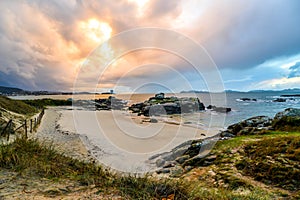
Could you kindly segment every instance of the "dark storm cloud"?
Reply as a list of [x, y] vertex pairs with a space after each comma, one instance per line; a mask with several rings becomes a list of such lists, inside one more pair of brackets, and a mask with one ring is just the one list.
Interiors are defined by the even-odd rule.
[[[152, 0], [148, 1], [143, 8], [139, 8], [138, 4], [132, 0], [128, 1], [94, 0], [87, 1], [77, 0], [55, 0], [51, 1], [37, 0], [17, 1], [1, 0], [0, 8], [0, 84], [20, 87], [26, 89], [70, 90], [72, 86], [77, 70], [77, 66], [99, 43], [91, 44], [86, 37], [85, 32], [80, 29], [79, 23], [93, 18], [108, 23], [112, 28], [112, 34], [116, 34], [129, 29], [146, 26], [173, 29], [189, 36], [204, 46], [220, 69], [250, 69], [268, 60], [282, 56], [288, 57], [300, 53], [300, 1], [296, 0], [272, 0], [260, 1], [256, 0], [248, 1], [232, 0], [216, 1], [174, 1]], [[166, 63], [171, 64], [182, 73], [191, 73], [186, 64]], [[154, 59], [151, 54], [142, 59], [159, 63], [160, 55]], [[184, 13], [189, 17], [183, 19], [182, 27], [177, 27], [176, 23]], [[299, 68], [292, 68], [289, 77], [299, 76]], [[191, 11], [188, 5], [196, 2], [197, 6]], [[172, 79], [172, 75], [164, 74], [166, 81]], [[112, 74], [113, 80], [118, 80], [117, 74]], [[152, 76], [148, 79], [154, 82], [156, 77]], [[142, 77], [136, 73], [132, 78]], [[135, 38], [131, 38], [133, 43]]]
[[300, 20], [300, 1], [294, 0], [285, 1], [281, 0], [254, 1], [242, 1], [232, 0], [229, 4], [225, 5], [229, 1], [222, 1], [215, 4], [209, 11], [208, 18], [215, 28], [216, 31], [211, 33], [204, 44], [215, 60], [219, 67], [234, 68], [250, 68], [262, 63], [267, 60], [282, 56], [289, 56], [300, 52], [300, 27], [298, 24]]

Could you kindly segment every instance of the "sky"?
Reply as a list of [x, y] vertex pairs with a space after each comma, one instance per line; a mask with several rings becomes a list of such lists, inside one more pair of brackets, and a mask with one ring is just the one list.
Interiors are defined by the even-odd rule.
[[106, 0], [54, 0], [50, 1], [36, 0], [0, 0], [0, 85], [17, 87], [27, 90], [74, 91], [106, 91], [112, 89], [118, 92], [139, 92], [196, 90], [225, 89], [244, 91], [262, 89], [278, 90], [282, 89], [300, 87], [300, 0], [251, 0], [247, 1], [237, 0], [179, 0], [175, 1], [155, 0], [120, 0], [116, 1]]

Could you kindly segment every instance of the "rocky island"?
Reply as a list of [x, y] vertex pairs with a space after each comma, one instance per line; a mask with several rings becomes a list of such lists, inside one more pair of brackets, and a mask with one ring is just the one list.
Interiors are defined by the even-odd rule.
[[[201, 102], [199, 98], [195, 97], [184, 97], [180, 98], [172, 96], [173, 97], [165, 97], [165, 93], [159, 93], [152, 97], [151, 97], [147, 100], [141, 103], [134, 104], [129, 107], [129, 108], [133, 113], [137, 113], [139, 115], [149, 116], [162, 115], [167, 115], [187, 113], [191, 113], [205, 110], [205, 105]], [[231, 109], [229, 108], [220, 107], [212, 106], [211, 105], [207, 108], [213, 110], [213, 111], [226, 113], [231, 111]]]

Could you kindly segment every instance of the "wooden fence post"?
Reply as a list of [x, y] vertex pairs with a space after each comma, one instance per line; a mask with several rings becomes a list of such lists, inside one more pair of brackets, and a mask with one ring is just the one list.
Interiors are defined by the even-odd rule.
[[28, 137], [27, 132], [27, 120], [25, 119], [24, 123], [25, 135], [25, 139], [29, 138]]
[[8, 127], [12, 121], [12, 119], [10, 120], [9, 121], [6, 125], [4, 129], [2, 131], [0, 135], [1, 135], [1, 136], [5, 134], [5, 131]]
[[32, 133], [33, 129], [33, 121], [34, 120], [30, 119], [30, 133]]
[[10, 120], [9, 123], [7, 134], [7, 141], [9, 141], [9, 139], [12, 129], [12, 120]]

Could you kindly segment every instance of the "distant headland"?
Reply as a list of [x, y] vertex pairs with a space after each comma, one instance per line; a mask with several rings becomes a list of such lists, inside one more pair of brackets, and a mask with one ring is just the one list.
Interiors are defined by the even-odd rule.
[[[59, 91], [49, 91], [45, 90], [35, 91], [26, 90], [15, 87], [0, 86], [0, 95], [12, 96], [23, 95], [64, 95], [85, 94], [115, 94], [114, 90], [111, 90], [107, 92], [98, 93], [96, 92], [75, 92], [69, 91], [65, 92]], [[247, 91], [229, 90], [225, 90], [226, 93], [270, 93], [275, 92], [282, 93], [281, 97], [288, 97], [287, 94], [290, 97], [295, 96], [297, 97], [300, 96], [300, 88], [290, 88], [292, 89], [274, 90], [253, 90]], [[189, 90], [185, 91], [185, 90], [178, 93], [210, 93], [209, 91], [205, 90]], [[157, 92], [152, 92], [155, 93]]]

